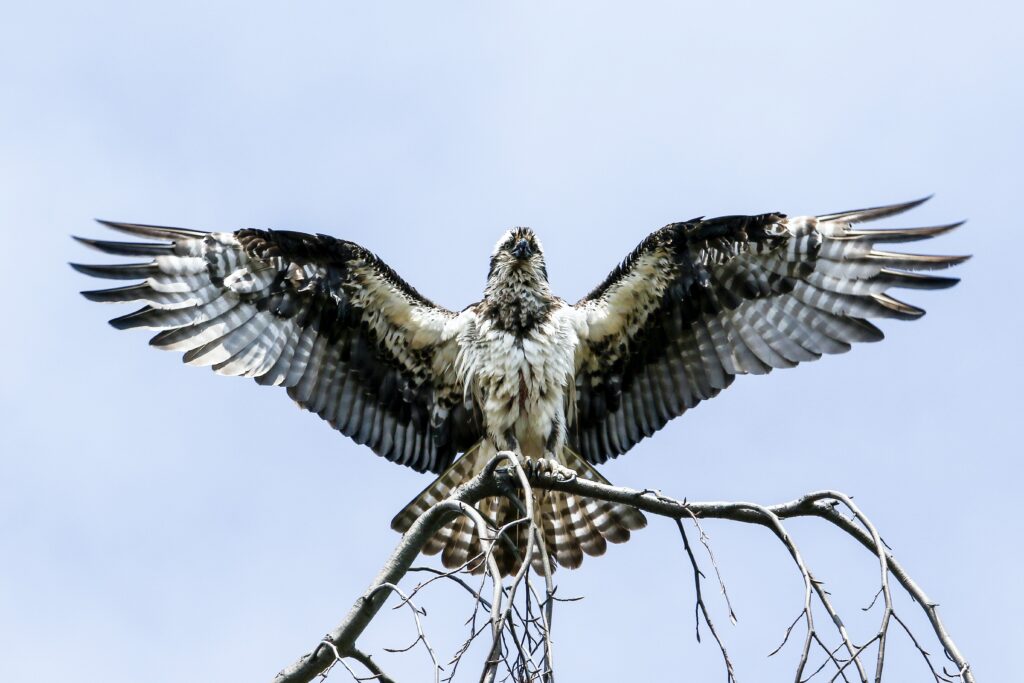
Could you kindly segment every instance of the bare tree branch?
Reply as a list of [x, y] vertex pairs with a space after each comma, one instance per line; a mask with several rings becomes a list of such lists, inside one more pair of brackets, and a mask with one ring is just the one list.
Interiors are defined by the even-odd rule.
[[[373, 583], [352, 607], [344, 619], [316, 648], [276, 675], [275, 683], [308, 682], [345, 658], [355, 658], [372, 673], [368, 680], [390, 681], [369, 657], [356, 649], [356, 641], [392, 592], [398, 592], [416, 613], [418, 639], [427, 642], [411, 597], [441, 577], [455, 581], [474, 597], [469, 638], [452, 660], [452, 673], [476, 636], [489, 625], [492, 638], [481, 681], [494, 681], [501, 664], [515, 680], [553, 681], [553, 660], [550, 633], [555, 599], [550, 559], [534, 505], [535, 490], [565, 491], [584, 497], [629, 505], [677, 521], [695, 578], [698, 611], [719, 643], [730, 681], [735, 680], [732, 664], [708, 613], [701, 590], [702, 574], [682, 523], [687, 518], [693, 521], [709, 554], [733, 621], [735, 617], [711, 549], [698, 520], [721, 519], [768, 527], [788, 550], [804, 582], [804, 604], [800, 615], [787, 630], [780, 651], [801, 618], [807, 629], [795, 679], [800, 683], [813, 646], [819, 646], [827, 658], [808, 678], [815, 676], [829, 664], [835, 670], [831, 680], [848, 680], [845, 672], [853, 667], [862, 683], [869, 680], [860, 658], [871, 645], [878, 644], [874, 681], [881, 681], [889, 622], [895, 619], [910, 637], [937, 683], [958, 679], [964, 683], [975, 683], [972, 672], [939, 617], [937, 607], [893, 557], [875, 527], [845, 493], [819, 490], [789, 502], [767, 506], [746, 502], [692, 502], [673, 499], [651, 490], [640, 491], [586, 480], [561, 467], [527, 461], [526, 466], [512, 453], [500, 453], [475, 477], [423, 514], [405, 534]], [[799, 517], [818, 517], [839, 528], [877, 556], [884, 609], [878, 631], [865, 643], [856, 647], [821, 583], [813, 576], [784, 525], [785, 520]], [[477, 591], [452, 572], [409, 567], [433, 534], [456, 515], [468, 515], [483, 542], [484, 552], [469, 563], [483, 562], [487, 570]], [[938, 673], [924, 648], [895, 613], [888, 580], [891, 575], [925, 612], [935, 634], [957, 671]], [[518, 572], [505, 585], [492, 554], [496, 543], [507, 542], [508, 531], [525, 525], [527, 542]], [[523, 517], [495, 530], [473, 505], [488, 496], [507, 496], [523, 513]], [[812, 600], [816, 598], [833, 623], [841, 640], [834, 648], [827, 645], [815, 628]], [[430, 571], [436, 576], [416, 586], [407, 596], [396, 587], [408, 571]], [[539, 566], [545, 581], [545, 595], [542, 599], [529, 575], [533, 566]], [[481, 606], [491, 614], [488, 622], [478, 629], [475, 615]], [[490, 601], [482, 597], [488, 577], [493, 586]], [[520, 592], [525, 602], [523, 611], [514, 605]], [[437, 681], [441, 669], [431, 649]], [[543, 648], [543, 663], [533, 659], [539, 648]]]
[[370, 656], [356, 648], [352, 648], [349, 656], [358, 661], [372, 674], [367, 680], [375, 680], [379, 683], [394, 683], [393, 679], [386, 675]]
[[702, 595], [702, 585], [701, 580], [704, 576], [700, 569], [689, 542], [682, 520], [677, 518], [676, 523], [683, 541], [685, 551], [690, 561], [693, 572], [695, 585], [695, 633], [697, 641], [700, 642], [700, 615], [704, 618], [709, 630], [716, 641], [722, 655], [727, 672], [727, 679], [729, 683], [734, 683], [736, 679], [733, 665], [710, 616]]
[[[355, 642], [384, 604], [388, 593], [378, 592], [378, 587], [385, 584], [398, 584], [430, 537], [455, 514], [468, 514], [471, 505], [486, 496], [499, 494], [499, 483], [495, 475], [497, 459], [488, 464], [480, 474], [456, 489], [449, 498], [430, 508], [413, 523], [366, 592], [357, 600], [341, 623], [329, 633], [326, 639], [343, 656], [348, 656], [355, 646]], [[309, 682], [337, 659], [329, 647], [319, 644], [313, 651], [304, 655], [277, 675], [274, 680], [278, 683]], [[500, 578], [497, 599], [491, 602], [495, 609], [500, 603]], [[496, 576], [500, 576], [496, 566], [492, 570]]]
[[[781, 520], [812, 516], [822, 518], [845, 532], [874, 554], [884, 556], [888, 571], [925, 612], [950, 661], [958, 668], [955, 674], [968, 683], [975, 680], [967, 662], [952, 639], [938, 614], [937, 605], [926, 594], [895, 559], [878, 536], [866, 531], [836, 510], [830, 502], [845, 502], [850, 500], [845, 494], [828, 490], [808, 494], [789, 502], [763, 507]], [[607, 501], [627, 503], [647, 512], [675, 519], [691, 514], [703, 519], [722, 519], [771, 526], [770, 521], [759, 512], [756, 504], [741, 502], [690, 502], [674, 500], [650, 491], [639, 491], [623, 487], [608, 486], [580, 478], [566, 482], [553, 480], [537, 487], [566, 491]]]

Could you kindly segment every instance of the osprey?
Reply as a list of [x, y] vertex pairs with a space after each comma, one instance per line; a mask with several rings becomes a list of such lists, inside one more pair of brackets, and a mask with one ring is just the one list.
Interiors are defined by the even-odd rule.
[[[888, 288], [944, 289], [958, 280], [917, 272], [955, 266], [967, 257], [906, 254], [874, 249], [876, 244], [927, 239], [960, 225], [864, 231], [854, 225], [900, 213], [925, 201], [810, 217], [788, 217], [782, 213], [697, 219], [667, 225], [646, 237], [598, 287], [573, 306], [553, 294], [549, 288], [542, 244], [528, 227], [507, 231], [494, 247], [482, 300], [456, 313], [428, 301], [374, 254], [357, 244], [323, 235], [256, 229], [215, 232], [100, 221], [110, 228], [151, 240], [137, 243], [77, 239], [109, 255], [153, 257], [148, 262], [124, 265], [73, 265], [81, 273], [142, 283], [82, 293], [90, 300], [104, 302], [142, 301], [142, 309], [112, 320], [113, 327], [159, 329], [151, 345], [184, 353], [184, 362], [286, 388], [290, 397], [344, 434], [390, 461], [441, 475], [391, 522], [394, 529], [404, 532], [416, 517], [476, 472], [499, 450], [512, 450], [527, 459], [550, 459], [589, 479], [605, 481], [593, 466], [626, 452], [674, 418], [729, 386], [738, 374], [763, 374], [848, 350], [852, 343], [883, 339], [870, 318], [918, 319], [924, 311], [888, 296]], [[578, 567], [585, 555], [600, 555], [646, 523], [636, 508], [550, 491], [538, 493], [537, 508], [545, 543], [560, 566]], [[481, 549], [470, 522], [460, 517], [441, 529], [424, 549], [452, 568], [471, 564]], [[506, 497], [483, 500], [481, 509], [499, 528], [520, 516]], [[493, 551], [503, 572], [515, 571], [519, 554], [498, 544]]]

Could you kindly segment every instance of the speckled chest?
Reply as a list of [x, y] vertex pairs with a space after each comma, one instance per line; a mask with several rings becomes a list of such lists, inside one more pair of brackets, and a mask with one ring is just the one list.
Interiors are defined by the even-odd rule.
[[482, 412], [487, 431], [493, 436], [514, 435], [526, 451], [532, 441], [545, 440], [555, 431], [564, 431], [567, 390], [574, 381], [574, 361], [578, 338], [571, 320], [557, 309], [548, 318], [521, 334], [515, 334], [501, 329], [486, 319], [480, 319], [460, 345], [459, 370]]

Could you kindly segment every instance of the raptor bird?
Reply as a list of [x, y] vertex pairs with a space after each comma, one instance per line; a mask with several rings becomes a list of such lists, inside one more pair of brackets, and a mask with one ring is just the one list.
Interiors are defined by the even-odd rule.
[[[849, 350], [853, 342], [879, 341], [883, 336], [871, 318], [916, 319], [924, 311], [887, 295], [889, 288], [939, 289], [958, 280], [921, 273], [958, 264], [967, 257], [895, 253], [874, 248], [879, 244], [917, 241], [945, 233], [960, 224], [924, 228], [861, 230], [856, 224], [902, 213], [921, 201], [818, 216], [789, 217], [780, 213], [695, 219], [667, 225], [647, 236], [599, 286], [573, 306], [550, 292], [542, 245], [530, 228], [512, 228], [499, 239], [493, 251], [482, 299], [457, 313], [430, 302], [372, 252], [347, 240], [288, 231], [246, 229], [222, 233], [102, 221], [105, 226], [149, 241], [128, 242], [76, 239], [107, 254], [152, 258], [132, 265], [71, 265], [90, 276], [142, 282], [82, 293], [95, 302], [143, 301], [143, 308], [110, 321], [114, 327], [160, 330], [149, 342], [157, 348], [183, 352], [185, 363], [286, 388], [290, 397], [339, 431], [392, 462], [440, 475], [392, 521], [393, 528], [403, 532], [422, 512], [476, 472], [499, 450], [511, 450], [534, 462], [545, 457], [591, 480], [605, 481], [593, 466], [623, 454], [685, 411], [729, 386], [738, 374], [760, 374]], [[637, 509], [554, 491], [538, 494], [538, 515], [545, 542], [559, 566], [576, 567], [646, 524]], [[472, 564], [481, 547], [469, 521], [458, 518], [436, 533], [426, 548], [451, 568]], [[519, 517], [506, 496], [483, 500], [482, 511], [499, 527]], [[499, 544], [493, 550], [503, 573], [515, 571], [520, 554]]]

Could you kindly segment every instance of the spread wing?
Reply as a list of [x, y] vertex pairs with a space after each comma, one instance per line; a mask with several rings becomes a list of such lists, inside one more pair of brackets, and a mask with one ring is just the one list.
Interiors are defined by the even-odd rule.
[[575, 424], [568, 429], [574, 446], [589, 462], [600, 463], [621, 454], [700, 401], [715, 396], [740, 374], [760, 374], [849, 350], [851, 343], [881, 340], [883, 335], [870, 318], [915, 319], [925, 312], [888, 296], [888, 288], [938, 289], [954, 285], [958, 280], [915, 272], [943, 268], [960, 263], [968, 257], [917, 255], [875, 250], [875, 244], [916, 241], [944, 233], [960, 225], [894, 230], [858, 230], [854, 224], [893, 215], [919, 205], [923, 201], [814, 217], [788, 218], [781, 214], [734, 216], [672, 224], [648, 236], [606, 280], [575, 306], [585, 320], [577, 360]]
[[158, 348], [183, 352], [186, 364], [211, 367], [220, 374], [253, 377], [259, 384], [283, 386], [296, 402], [379, 455], [417, 470], [444, 471], [455, 455], [479, 439], [479, 421], [465, 400], [453, 368], [460, 316], [430, 303], [372, 253], [355, 244], [325, 236], [279, 231], [202, 232], [193, 230], [104, 222], [109, 227], [154, 241], [132, 243], [77, 239], [109, 255], [153, 257], [147, 263], [92, 266], [72, 264], [80, 272], [101, 278], [143, 280], [125, 287], [83, 292], [87, 299], [102, 302], [140, 301], [146, 304], [139, 310], [110, 321], [117, 329], [142, 328], [161, 330], [149, 343]]

